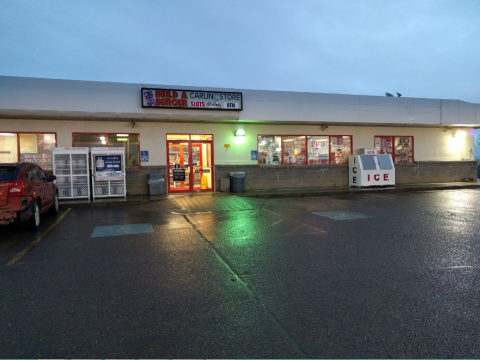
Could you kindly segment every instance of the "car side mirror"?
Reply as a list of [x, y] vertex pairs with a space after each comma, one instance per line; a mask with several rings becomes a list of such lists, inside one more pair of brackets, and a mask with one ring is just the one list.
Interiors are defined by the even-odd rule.
[[49, 182], [56, 180], [56, 176], [54, 175], [48, 175], [48, 178], [47, 178]]

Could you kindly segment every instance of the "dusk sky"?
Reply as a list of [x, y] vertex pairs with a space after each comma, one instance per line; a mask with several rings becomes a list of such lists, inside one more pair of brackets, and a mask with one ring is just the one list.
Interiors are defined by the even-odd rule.
[[454, 99], [480, 103], [480, 0], [403, 0], [399, 1], [311, 0], [222, 0], [159, 1], [87, 0], [78, 1], [42, 0], [0, 0], [0, 75], [169, 85], [334, 93], [384, 96], [385, 92], [400, 93], [407, 97]]

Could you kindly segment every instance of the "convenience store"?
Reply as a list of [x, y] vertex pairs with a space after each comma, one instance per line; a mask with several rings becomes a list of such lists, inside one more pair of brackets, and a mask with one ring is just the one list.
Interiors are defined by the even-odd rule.
[[[220, 178], [227, 177], [231, 171], [246, 171], [245, 189], [253, 189], [346, 186], [348, 181], [347, 155], [357, 153], [358, 149], [375, 147], [382, 153], [390, 153], [395, 161], [398, 184], [473, 180], [476, 176], [474, 141], [480, 126], [480, 105], [457, 100], [249, 90], [44, 79], [0, 76], [0, 162], [21, 161], [37, 162], [47, 170], [51, 169], [51, 148], [56, 147], [124, 147], [126, 155], [127, 195], [148, 194], [147, 173], [163, 173], [166, 180], [164, 192], [220, 191]], [[185, 169], [186, 181], [173, 181], [172, 171], [176, 166]]]

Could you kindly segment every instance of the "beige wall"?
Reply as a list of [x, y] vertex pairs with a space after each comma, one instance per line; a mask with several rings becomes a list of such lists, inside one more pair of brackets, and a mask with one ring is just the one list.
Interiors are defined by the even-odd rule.
[[[83, 132], [140, 133], [141, 150], [149, 150], [150, 161], [142, 165], [157, 166], [166, 165], [166, 146], [166, 133], [214, 134], [215, 165], [256, 164], [256, 161], [250, 161], [250, 150], [257, 150], [256, 139], [257, 134], [284, 135], [288, 134], [307, 135], [352, 135], [354, 152], [363, 147], [373, 147], [373, 135], [403, 135], [414, 136], [415, 160], [420, 161], [458, 161], [462, 159], [469, 160], [473, 159], [473, 154], [470, 149], [473, 148], [473, 137], [469, 135], [469, 128], [457, 128], [444, 132], [443, 128], [409, 127], [401, 126], [397, 127], [351, 126], [330, 126], [323, 132], [318, 125], [269, 125], [246, 123], [209, 124], [201, 123], [183, 123], [137, 122], [134, 129], [131, 122], [35, 120], [0, 119], [0, 132], [18, 131], [27, 132], [57, 132], [57, 147], [65, 147], [72, 146], [72, 132]], [[233, 132], [238, 129], [246, 130], [246, 135], [244, 139], [235, 139]], [[457, 130], [462, 130], [466, 133], [466, 137], [459, 141], [453, 137]], [[231, 144], [229, 149], [224, 148], [224, 144]]]

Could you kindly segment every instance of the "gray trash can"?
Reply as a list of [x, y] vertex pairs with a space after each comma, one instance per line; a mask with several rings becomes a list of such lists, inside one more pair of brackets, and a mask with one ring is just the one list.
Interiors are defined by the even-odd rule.
[[230, 188], [231, 192], [243, 192], [244, 190], [244, 186], [245, 172], [231, 172], [230, 175]]
[[159, 173], [152, 173], [147, 176], [149, 188], [149, 195], [162, 195], [163, 193], [163, 184], [164, 180], [163, 178], [163, 174]]

